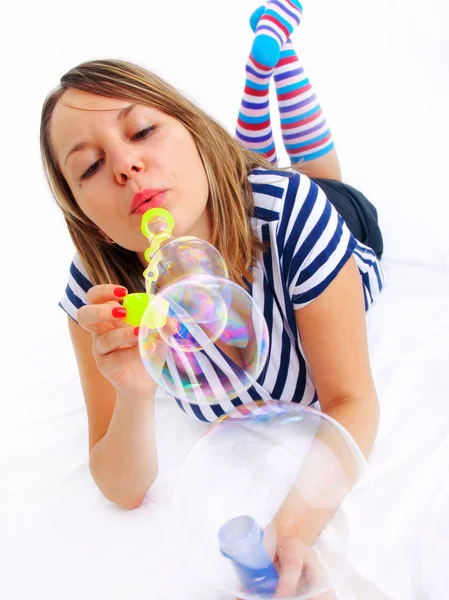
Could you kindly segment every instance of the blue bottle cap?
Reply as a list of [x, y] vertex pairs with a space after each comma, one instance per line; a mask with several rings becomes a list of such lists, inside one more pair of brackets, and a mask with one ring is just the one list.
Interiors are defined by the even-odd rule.
[[260, 543], [263, 539], [263, 532], [255, 520], [250, 516], [246, 515], [242, 515], [229, 520], [221, 527], [218, 533], [219, 544], [222, 553], [234, 559], [234, 555], [249, 547]]

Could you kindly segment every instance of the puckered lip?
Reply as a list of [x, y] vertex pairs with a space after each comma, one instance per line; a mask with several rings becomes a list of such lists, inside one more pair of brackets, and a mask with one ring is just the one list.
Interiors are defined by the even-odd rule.
[[156, 196], [165, 192], [166, 190], [146, 188], [135, 194], [131, 207], [131, 213], [134, 213], [143, 203], [154, 199], [155, 201], [157, 200]]

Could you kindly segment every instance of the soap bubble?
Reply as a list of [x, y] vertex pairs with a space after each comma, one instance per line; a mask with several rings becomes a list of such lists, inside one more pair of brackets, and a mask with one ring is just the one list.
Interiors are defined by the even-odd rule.
[[223, 333], [228, 319], [228, 306], [230, 299], [228, 295], [229, 281], [213, 277], [198, 276], [185, 278], [164, 288], [159, 292], [158, 297], [167, 303], [169, 308], [168, 316], [176, 319], [178, 323], [178, 328], [175, 334], [168, 337], [162, 329], [161, 337], [174, 349], [184, 352], [192, 352], [200, 350], [217, 341]]
[[161, 245], [153, 255], [148, 257], [149, 262], [146, 274], [147, 281], [153, 279], [156, 274], [158, 290], [160, 290], [184, 278], [200, 277], [206, 275], [211, 275], [228, 279], [228, 270], [223, 258], [216, 248], [202, 239], [192, 236], [185, 236], [177, 238], [173, 238]]
[[[159, 290], [151, 301], [142, 320], [139, 332], [139, 348], [143, 363], [149, 373], [169, 395], [197, 405], [218, 403], [223, 400], [236, 398], [242, 391], [250, 387], [261, 374], [267, 360], [269, 340], [267, 325], [262, 313], [246, 290], [228, 279], [216, 276], [197, 274], [179, 279]], [[165, 353], [155, 352], [156, 339], [161, 339], [168, 345]], [[176, 322], [176, 331], [166, 327], [167, 319]]]
[[[373, 533], [373, 493], [365, 472], [366, 466], [364, 458], [353, 439], [339, 423], [319, 411], [292, 403], [273, 401], [248, 409], [243, 404], [212, 425], [186, 456], [175, 491], [174, 512], [181, 543], [198, 576], [208, 579], [221, 593], [226, 592], [231, 597], [249, 600], [271, 597], [302, 599], [313, 598], [327, 590], [337, 589], [349, 572], [353, 563], [363, 551], [366, 556], [367, 541]], [[304, 535], [312, 535], [303, 529], [311, 526], [318, 511], [325, 520], [333, 517], [312, 548], [290, 533], [298, 522]]]

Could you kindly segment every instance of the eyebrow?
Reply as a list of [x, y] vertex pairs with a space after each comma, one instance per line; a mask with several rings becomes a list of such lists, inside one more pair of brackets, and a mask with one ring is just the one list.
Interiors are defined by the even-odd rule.
[[[84, 149], [88, 146], [88, 142], [79, 142], [69, 151], [64, 162], [64, 167], [69, 157], [69, 156], [76, 152], [80, 151]], [[117, 116], [117, 121], [123, 120], [132, 110], [136, 105], [135, 103], [127, 106], [120, 110]]]

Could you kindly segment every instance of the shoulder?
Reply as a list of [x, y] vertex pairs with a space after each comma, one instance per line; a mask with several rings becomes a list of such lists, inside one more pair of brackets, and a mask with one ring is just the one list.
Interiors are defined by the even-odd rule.
[[79, 288], [86, 293], [93, 285], [88, 276], [87, 271], [81, 258], [77, 252], [76, 252], [72, 260], [70, 267], [70, 274], [73, 279], [73, 284]]
[[248, 179], [252, 187], [254, 202], [254, 210], [253, 225], [256, 226], [267, 222], [280, 221], [285, 215], [291, 205], [301, 197], [306, 197], [309, 192], [311, 182], [308, 177], [294, 170], [270, 170], [259, 168], [253, 170], [248, 177]]
[[251, 184], [254, 198], [254, 209], [253, 226], [256, 227], [268, 222], [276, 222], [277, 231], [287, 228], [294, 222], [298, 225], [302, 222], [303, 226], [311, 218], [316, 218], [327, 206], [328, 201], [326, 195], [317, 184], [306, 175], [294, 170], [276, 170], [256, 169], [251, 172], [248, 178]]
[[77, 310], [87, 303], [87, 292], [93, 285], [89, 278], [87, 271], [78, 253], [75, 253], [71, 263], [69, 269], [65, 291], [59, 302], [60, 307], [75, 321]]

